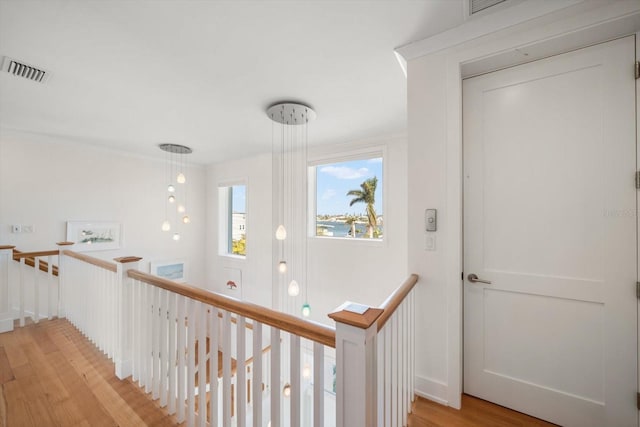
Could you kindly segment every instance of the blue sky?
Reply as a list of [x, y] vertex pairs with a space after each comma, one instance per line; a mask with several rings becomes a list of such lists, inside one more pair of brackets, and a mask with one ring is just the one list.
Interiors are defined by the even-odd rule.
[[232, 186], [232, 211], [238, 213], [246, 213], [246, 186], [244, 185]]
[[382, 158], [358, 160], [316, 166], [316, 180], [317, 190], [316, 203], [318, 215], [327, 214], [331, 215], [346, 214], [364, 214], [366, 207], [364, 203], [357, 203], [350, 207], [349, 202], [354, 198], [346, 195], [348, 191], [354, 189], [361, 190], [360, 184], [367, 179], [377, 176], [378, 183], [375, 195], [375, 208], [378, 215], [383, 214], [382, 207], [382, 189], [383, 185], [382, 166]]

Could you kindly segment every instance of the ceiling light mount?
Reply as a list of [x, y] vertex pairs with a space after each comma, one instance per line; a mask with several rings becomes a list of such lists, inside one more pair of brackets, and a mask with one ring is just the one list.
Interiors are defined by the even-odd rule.
[[161, 144], [159, 144], [159, 148], [164, 151], [171, 153], [178, 154], [191, 154], [193, 150], [189, 147], [177, 144], [165, 143]]
[[269, 106], [266, 111], [268, 116], [274, 121], [278, 123], [290, 125], [303, 125], [316, 118], [316, 112], [309, 106], [301, 103], [293, 102], [285, 102], [281, 101]]

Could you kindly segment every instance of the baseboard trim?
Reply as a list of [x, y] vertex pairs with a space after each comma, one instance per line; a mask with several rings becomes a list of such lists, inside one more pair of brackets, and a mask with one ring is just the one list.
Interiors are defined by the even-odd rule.
[[449, 407], [449, 403], [447, 398], [448, 394], [448, 386], [446, 383], [426, 377], [415, 376], [415, 394], [421, 397]]

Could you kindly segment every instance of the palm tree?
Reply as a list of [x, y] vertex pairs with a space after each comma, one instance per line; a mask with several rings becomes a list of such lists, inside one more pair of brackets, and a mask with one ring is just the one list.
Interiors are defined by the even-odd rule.
[[356, 224], [358, 217], [354, 215], [346, 215], [346, 218], [345, 223], [349, 225], [350, 225], [350, 233], [351, 237], [356, 237]]
[[374, 232], [377, 228], [377, 215], [375, 209], [375, 193], [377, 185], [377, 178], [375, 175], [374, 177], [366, 180], [360, 185], [361, 190], [350, 190], [347, 194], [347, 196], [354, 196], [349, 205], [352, 206], [356, 203], [365, 203], [368, 220], [367, 232], [370, 238], [373, 238]]

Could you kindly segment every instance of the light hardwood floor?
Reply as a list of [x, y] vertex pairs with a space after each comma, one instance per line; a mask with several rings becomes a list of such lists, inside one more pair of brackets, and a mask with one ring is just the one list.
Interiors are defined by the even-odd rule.
[[526, 426], [546, 427], [556, 425], [491, 403], [468, 395], [462, 395], [462, 409], [458, 410], [435, 403], [418, 397], [413, 405], [413, 411], [409, 418], [408, 427], [503, 427]]
[[[18, 328], [13, 332], [0, 334], [0, 384], [2, 393], [0, 397], [0, 427], [38, 426], [177, 426], [175, 418], [170, 416], [128, 379], [122, 381], [116, 378], [112, 362], [79, 333], [69, 322], [62, 318]], [[420, 398], [414, 403], [413, 412], [409, 418], [409, 427], [552, 426], [548, 423], [469, 396], [463, 396], [462, 410], [458, 411]]]
[[0, 334], [0, 384], [2, 391], [0, 402], [0, 426], [7, 427], [32, 426], [171, 426], [178, 425], [174, 418], [161, 409], [128, 379], [123, 381], [115, 377], [113, 364], [67, 321], [62, 318], [28, 325], [9, 333]]

